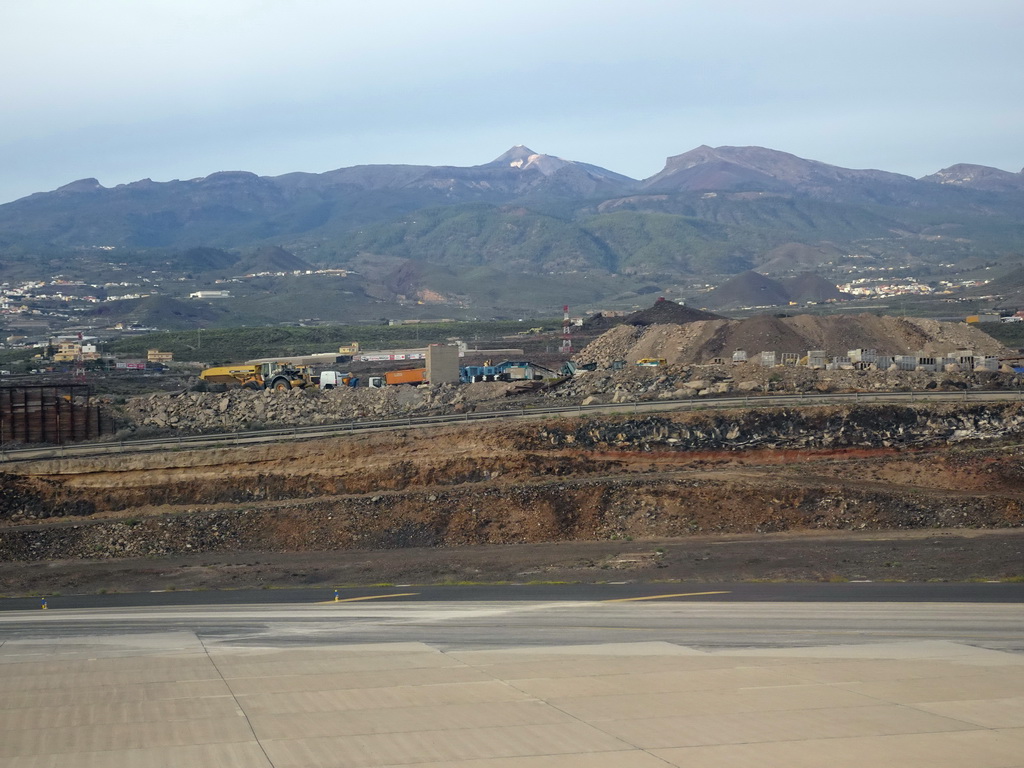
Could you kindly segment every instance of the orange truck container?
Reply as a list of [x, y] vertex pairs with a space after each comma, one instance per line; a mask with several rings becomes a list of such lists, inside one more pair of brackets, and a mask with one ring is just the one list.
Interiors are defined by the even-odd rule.
[[413, 369], [406, 369], [387, 372], [385, 376], [386, 383], [390, 385], [405, 384], [418, 385], [426, 382], [426, 368], [417, 368]]

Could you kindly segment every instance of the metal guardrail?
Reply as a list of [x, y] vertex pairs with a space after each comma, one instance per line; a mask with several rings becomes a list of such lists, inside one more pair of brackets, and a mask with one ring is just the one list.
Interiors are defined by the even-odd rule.
[[216, 446], [264, 442], [276, 439], [296, 440], [366, 431], [424, 427], [434, 425], [498, 419], [531, 418], [542, 416], [569, 416], [592, 412], [623, 413], [719, 410], [750, 407], [823, 406], [852, 402], [867, 404], [918, 402], [981, 402], [1024, 401], [1024, 389], [996, 391], [981, 390], [954, 392], [914, 391], [903, 392], [754, 395], [715, 398], [642, 401], [632, 401], [615, 404], [599, 403], [584, 405], [510, 409], [449, 415], [413, 416], [402, 418], [197, 435], [186, 435], [113, 442], [87, 443], [41, 448], [0, 449], [0, 464], [19, 461], [162, 450], [174, 451], [187, 446]]

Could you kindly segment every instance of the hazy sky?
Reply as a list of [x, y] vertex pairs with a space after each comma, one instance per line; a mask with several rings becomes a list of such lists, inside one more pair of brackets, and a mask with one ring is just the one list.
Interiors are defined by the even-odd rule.
[[704, 144], [766, 146], [849, 168], [878, 168], [920, 176], [962, 161], [1019, 171], [1024, 164], [1024, 2], [1017, 0], [520, 0], [47, 0], [4, 0], [0, 5], [0, 203], [90, 176], [108, 187], [147, 177], [160, 181], [192, 178], [223, 170], [247, 170], [268, 176], [299, 170], [317, 172], [366, 163], [474, 165], [490, 161], [515, 144], [644, 179], [660, 171], [666, 158]]

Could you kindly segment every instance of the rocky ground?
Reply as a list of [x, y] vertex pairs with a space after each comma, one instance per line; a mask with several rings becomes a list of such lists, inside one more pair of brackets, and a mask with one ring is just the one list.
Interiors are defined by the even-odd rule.
[[631, 578], [970, 579], [1023, 577], [1022, 536], [1024, 529], [1024, 406], [1005, 405], [765, 409], [469, 424], [278, 444], [20, 463], [0, 478], [0, 570], [6, 594], [78, 584], [83, 589], [178, 588], [354, 582], [477, 580], [601, 580]]
[[433, 414], [454, 414], [481, 411], [509, 410], [569, 403], [616, 403], [742, 395], [754, 398], [763, 394], [852, 392], [919, 391], [957, 391], [983, 389], [1018, 389], [1024, 387], [1024, 375], [980, 371], [939, 373], [919, 371], [815, 370], [804, 367], [766, 368], [751, 364], [735, 365], [672, 365], [661, 368], [630, 366], [617, 370], [584, 371], [543, 391], [523, 392], [520, 384], [498, 382], [422, 387], [401, 386], [378, 389], [292, 390], [285, 392], [234, 389], [221, 393], [186, 391], [154, 394], [133, 398], [117, 408], [117, 418], [122, 427], [119, 437], [167, 435], [341, 423]]

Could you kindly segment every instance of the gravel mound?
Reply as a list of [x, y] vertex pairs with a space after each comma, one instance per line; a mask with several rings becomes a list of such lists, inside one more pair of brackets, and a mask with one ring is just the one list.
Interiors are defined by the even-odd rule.
[[704, 320], [724, 319], [721, 316], [705, 311], [686, 306], [660, 297], [650, 308], [639, 310], [623, 318], [615, 317], [609, 317], [599, 314], [587, 320], [585, 326], [590, 330], [616, 327], [620, 325], [643, 326], [658, 324], [682, 324]]
[[635, 326], [647, 326], [657, 324], [682, 324], [702, 320], [711, 320], [722, 319], [720, 315], [682, 305], [660, 297], [652, 307], [632, 313], [625, 318], [624, 323]]
[[283, 393], [271, 390], [257, 391], [235, 388], [222, 393], [184, 392], [174, 395], [156, 394], [129, 400], [124, 409], [123, 418], [138, 427], [188, 432], [227, 431], [390, 419], [429, 413], [458, 413], [466, 409], [473, 409], [478, 402], [504, 398], [513, 384], [494, 382], [464, 386], [442, 385], [434, 387], [394, 386], [380, 389], [360, 388], [342, 388], [326, 391], [315, 389], [293, 389]]
[[683, 324], [657, 324], [642, 328], [620, 326], [603, 334], [577, 354], [577, 361], [607, 364], [618, 358], [632, 362], [645, 357], [662, 357], [672, 364], [702, 364], [719, 357], [730, 359], [734, 350], [745, 350], [750, 358], [762, 351], [805, 355], [810, 350], [824, 350], [828, 356], [846, 355], [852, 349], [874, 349], [880, 354], [894, 355], [915, 353], [940, 354], [966, 348], [983, 355], [1004, 355], [1009, 352], [1003, 345], [978, 329], [963, 323], [952, 323], [920, 318], [903, 318], [863, 314], [851, 316], [823, 316], [801, 315], [790, 317], [761, 315], [741, 320], [706, 320]]

